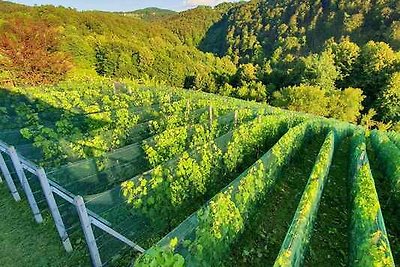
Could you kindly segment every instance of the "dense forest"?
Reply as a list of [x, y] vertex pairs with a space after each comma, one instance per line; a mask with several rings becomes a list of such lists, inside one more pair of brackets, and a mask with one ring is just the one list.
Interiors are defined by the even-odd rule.
[[382, 129], [399, 129], [400, 115], [400, 2], [396, 0], [319, 0], [315, 1], [285, 0], [255, 0], [247, 2], [221, 4], [213, 8], [204, 6], [178, 13], [154, 9], [124, 13], [117, 13], [94, 11], [81, 12], [68, 8], [49, 6], [32, 7], [0, 1], [0, 81], [4, 86], [37, 85], [45, 83], [56, 83], [61, 80], [91, 75], [99, 75], [118, 79], [153, 80], [175, 86], [264, 102], [281, 107], [368, 125], [374, 124]]

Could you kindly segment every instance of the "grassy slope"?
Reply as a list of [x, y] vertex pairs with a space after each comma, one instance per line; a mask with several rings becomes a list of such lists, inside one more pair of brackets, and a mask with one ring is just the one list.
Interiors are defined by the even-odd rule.
[[319, 209], [311, 239], [310, 246], [305, 258], [305, 262], [304, 266], [346, 266], [348, 261], [348, 233], [349, 221], [348, 198], [348, 185], [349, 151], [349, 139], [345, 139], [335, 150], [332, 163], [329, 174], [327, 183], [323, 192]]
[[[45, 220], [43, 224], [37, 224], [35, 223], [27, 202], [24, 200], [18, 203], [13, 200], [5, 184], [0, 184], [0, 197], [1, 201], [0, 206], [1, 210], [0, 229], [0, 256], [1, 266], [6, 267], [23, 267], [68, 266], [89, 266], [88, 257], [81, 255], [75, 251], [69, 254], [64, 251], [55, 229], [54, 224], [50, 216], [45, 215]], [[80, 248], [84, 253], [85, 249]]]
[[233, 247], [230, 258], [226, 261], [225, 266], [272, 266], [279, 252], [282, 243], [288, 230], [298, 204], [310, 174], [323, 140], [321, 136], [313, 138], [313, 142], [303, 144], [301, 151], [294, 159], [291, 163], [284, 167], [280, 178], [272, 191], [267, 196], [260, 206], [256, 215], [251, 221], [243, 235]]

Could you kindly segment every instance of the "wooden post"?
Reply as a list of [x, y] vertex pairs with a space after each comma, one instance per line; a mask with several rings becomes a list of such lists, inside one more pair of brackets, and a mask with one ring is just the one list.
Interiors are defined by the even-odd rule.
[[0, 153], [0, 168], [2, 172], [8, 187], [13, 197], [17, 202], [21, 200], [21, 198], [19, 194], [12, 178], [9, 171], [2, 154]]
[[15, 169], [20, 182], [24, 191], [26, 195], [31, 209], [34, 215], [34, 217], [37, 223], [39, 223], [43, 222], [43, 218], [42, 217], [36, 201], [28, 181], [25, 175], [24, 171], [17, 153], [14, 147], [10, 146], [8, 149], [8, 151]]
[[239, 111], [235, 110], [234, 117], [234, 126], [236, 129], [238, 122], [238, 112]]
[[43, 168], [41, 166], [37, 171], [37, 175], [39, 179], [41, 186], [52, 216], [56, 226], [56, 228], [60, 237], [64, 247], [67, 252], [71, 252], [73, 249], [67, 232], [60, 213], [51, 188], [46, 174]]
[[100, 267], [103, 265], [102, 264], [98, 248], [96, 242], [92, 227], [91, 228], [91, 223], [83, 198], [80, 196], [76, 196], [74, 199], [74, 204], [78, 213], [81, 224], [82, 229], [84, 233], [85, 238], [89, 251], [90, 256], [94, 267]]
[[210, 129], [212, 127], [213, 117], [213, 110], [212, 106], [209, 106], [209, 117]]
[[186, 112], [187, 116], [189, 116], [190, 110], [190, 100], [188, 99], [186, 103]]

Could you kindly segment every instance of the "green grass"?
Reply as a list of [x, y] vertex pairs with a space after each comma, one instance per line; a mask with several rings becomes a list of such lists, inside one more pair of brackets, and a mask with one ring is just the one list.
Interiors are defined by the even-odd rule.
[[304, 266], [347, 266], [348, 260], [349, 242], [349, 222], [348, 191], [349, 163], [350, 155], [349, 146], [350, 140], [347, 138], [335, 148], [332, 164], [329, 172], [327, 184], [325, 185], [317, 215], [316, 222], [311, 237], [309, 248], [306, 253]]
[[89, 266], [88, 257], [84, 254], [86, 251], [82, 244], [78, 245], [76, 250], [69, 254], [65, 252], [58, 236], [51, 217], [47, 214], [44, 214], [44, 222], [38, 225], [34, 220], [28, 204], [24, 199], [20, 202], [15, 202], [8, 190], [7, 185], [3, 182], [0, 186], [0, 207], [1, 211], [0, 228], [0, 259], [2, 267], [21, 267], [70, 266]]
[[272, 266], [279, 252], [282, 243], [288, 230], [308, 179], [323, 141], [322, 135], [314, 138], [309, 142], [304, 143], [298, 155], [288, 165], [284, 167], [276, 185], [260, 204], [255, 215], [249, 219], [250, 221], [246, 228], [246, 230], [238, 240], [238, 242], [232, 246], [231, 254], [224, 266]]

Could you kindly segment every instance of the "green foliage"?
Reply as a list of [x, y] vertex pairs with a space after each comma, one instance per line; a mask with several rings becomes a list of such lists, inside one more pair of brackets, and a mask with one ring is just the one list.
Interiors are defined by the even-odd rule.
[[394, 124], [392, 128], [392, 130], [398, 133], [400, 133], [400, 122], [398, 122]]
[[217, 87], [216, 80], [212, 75], [208, 74], [197, 73], [196, 75], [191, 75], [186, 77], [185, 80], [184, 84], [184, 88], [195, 90], [199, 90], [212, 93], [216, 93], [217, 91]]
[[184, 152], [174, 161], [157, 166], [150, 175], [143, 175], [135, 181], [128, 181], [122, 185], [122, 191], [128, 202], [147, 216], [154, 223], [164, 227], [175, 224], [182, 219], [183, 215], [200, 206], [205, 195], [215, 191], [232, 179], [236, 172], [248, 164], [256, 152], [261, 150], [272, 140], [277, 138], [291, 123], [296, 123], [292, 120], [284, 122], [286, 118], [278, 116], [264, 116], [251, 122], [241, 125], [236, 129], [213, 141], [204, 144]]
[[361, 48], [359, 59], [357, 63], [356, 68], [352, 75], [352, 80], [353, 78], [355, 87], [362, 88], [371, 103], [375, 99], [387, 82], [389, 77], [399, 66], [399, 58], [389, 45], [385, 44], [387, 43], [370, 41]]
[[144, 150], [147, 156], [149, 161], [152, 166], [156, 166], [167, 159], [171, 157], [171, 155], [176, 155], [182, 152], [179, 145], [180, 144], [186, 141], [187, 135], [188, 134], [184, 126], [176, 128], [169, 129], [154, 138], [154, 146], [147, 143], [144, 146]]
[[184, 210], [193, 208], [193, 201], [201, 195], [205, 193], [210, 186], [211, 180], [219, 170], [219, 164], [221, 152], [216, 145], [212, 143], [203, 145], [190, 154], [185, 151], [174, 163], [158, 166], [152, 173], [150, 178], [142, 177], [138, 179], [136, 183], [130, 181], [123, 185], [123, 191], [129, 202], [133, 203], [135, 208], [141, 210], [155, 223], [163, 226], [176, 223], [176, 221], [181, 219], [178, 213], [182, 214], [183, 209]]
[[363, 125], [366, 130], [366, 135], [369, 136], [370, 130], [375, 129], [377, 129], [381, 131], [387, 131], [392, 130], [396, 131], [397, 124], [393, 124], [390, 120], [388, 123], [380, 122], [382, 121], [377, 121], [373, 119], [377, 114], [377, 113], [374, 109], [370, 109], [368, 112], [361, 117], [360, 124], [362, 127]]
[[288, 87], [274, 93], [274, 100], [272, 103], [277, 106], [286, 108], [290, 110], [297, 111], [307, 112], [318, 115], [323, 116], [328, 116], [328, 108], [329, 100], [326, 96], [326, 92], [322, 89], [320, 87], [307, 85], [301, 85], [299, 86]]
[[334, 60], [334, 56], [330, 51], [325, 51], [318, 55], [311, 55], [303, 59], [304, 68], [301, 75], [300, 82], [312, 85], [318, 86], [326, 90], [331, 90], [335, 88], [335, 81], [339, 78], [339, 73], [335, 64]]
[[261, 82], [257, 82], [253, 81], [251, 82], [242, 84], [237, 90], [234, 94], [230, 95], [235, 96], [242, 99], [249, 100], [261, 101], [265, 101], [267, 95], [266, 88]]
[[382, 91], [379, 95], [377, 101], [377, 105], [380, 109], [380, 115], [384, 121], [400, 121], [400, 72], [395, 72], [397, 73], [392, 74], [388, 84]]
[[[332, 3], [325, 1], [293, 1], [283, 0], [278, 2], [260, 1], [251, 1], [233, 8], [220, 23], [214, 25], [220, 30], [212, 29], [212, 32], [219, 32], [226, 35], [223, 44], [216, 45], [219, 50], [217, 54], [230, 56], [233, 62], [240, 64], [253, 64], [255, 68], [259, 67], [263, 77], [256, 77], [255, 81], [260, 79], [272, 92], [290, 86], [298, 86], [302, 83], [319, 86], [324, 90], [352, 88], [359, 88], [367, 98], [364, 104], [367, 108], [371, 108], [381, 89], [386, 86], [388, 76], [398, 68], [398, 56], [396, 52], [399, 48], [397, 39], [399, 11], [394, 1], [386, 1], [375, 4], [371, 1], [346, 3], [343, 1]], [[239, 93], [235, 96], [248, 99], [245, 88], [238, 87]], [[350, 121], [355, 121], [354, 116], [338, 115], [334, 118], [348, 117]], [[232, 85], [237, 87], [236, 80]], [[325, 45], [326, 49], [321, 50]]]
[[168, 247], [163, 249], [159, 248], [151, 248], [147, 253], [142, 256], [135, 262], [135, 266], [142, 267], [156, 267], [160, 266], [167, 267], [181, 267], [185, 266], [185, 262], [183, 257], [178, 254], [174, 254], [173, 251], [177, 244], [177, 238], [172, 239]]
[[304, 190], [302, 197], [298, 206], [296, 212], [276, 260], [274, 266], [300, 266], [304, 258], [304, 253], [307, 248], [317, 214], [321, 197], [327, 178], [331, 163], [335, 145], [335, 134], [331, 130], [323, 144], [318, 155], [308, 182]]
[[196, 240], [191, 245], [191, 251], [202, 265], [207, 265], [207, 262], [211, 263], [219, 259], [214, 257], [223, 255], [228, 249], [232, 239], [243, 229], [243, 219], [239, 210], [232, 198], [232, 188], [229, 188], [226, 192], [216, 195], [214, 199], [210, 201], [206, 208], [199, 211], [197, 215], [199, 222], [196, 232]]
[[[20, 134], [33, 141], [43, 151], [50, 166], [85, 157], [94, 157], [101, 172], [107, 163], [99, 164], [108, 157], [107, 152], [128, 144], [134, 144], [141, 152], [140, 157], [146, 157], [154, 169], [122, 183], [122, 197], [117, 186], [114, 192], [123, 210], [146, 221], [142, 242], [152, 242], [160, 235], [174, 228], [197, 209], [202, 207], [200, 212], [191, 216], [189, 231], [184, 232], [186, 241], [174, 234], [167, 237], [174, 237], [168, 245], [152, 248], [138, 260], [138, 266], [178, 266], [189, 265], [193, 262], [209, 266], [216, 262], [221, 262], [246, 228], [261, 201], [265, 200], [265, 196], [273, 187], [280, 171], [307, 139], [332, 127], [342, 134], [355, 126], [349, 124], [272, 108], [264, 104], [242, 101], [189, 90], [166, 88], [164, 84], [154, 88], [138, 86], [136, 82], [117, 83], [105, 78], [85, 77], [74, 76], [74, 80], [61, 83], [55, 87], [17, 88], [1, 92], [1, 117], [3, 128], [11, 123], [21, 129]], [[327, 163], [327, 143], [332, 142], [334, 134], [330, 134], [321, 150], [310, 181], [316, 182], [306, 190], [307, 203], [302, 203], [304, 214], [308, 214], [311, 199], [315, 200], [316, 186], [321, 184], [324, 170], [322, 162]], [[347, 100], [354, 94], [361, 99], [361, 92], [350, 88], [350, 92], [331, 90], [324, 94], [347, 93], [336, 102]], [[389, 151], [386, 141], [379, 144], [392, 159], [397, 157], [392, 146]], [[138, 124], [142, 126], [147, 138], [144, 142], [135, 135]], [[398, 166], [397, 161], [385, 159], [385, 165]], [[385, 242], [383, 234], [379, 233], [373, 237]], [[327, 109], [331, 113], [332, 104], [327, 100]], [[381, 251], [374, 251], [372, 255], [379, 255]], [[273, 115], [264, 115], [269, 111]], [[124, 201], [128, 202], [127, 210]], [[148, 84], [156, 84], [153, 80]]]
[[[195, 214], [190, 217], [196, 217], [195, 229], [193, 231], [194, 237], [190, 234], [185, 238], [191, 238], [182, 242], [177, 251], [181, 250], [185, 251], [185, 263], [189, 266], [209, 266], [216, 262], [220, 262], [227, 254], [230, 247], [244, 229], [250, 214], [254, 213], [254, 208], [261, 199], [270, 189], [274, 184], [279, 171], [282, 167], [293, 155], [300, 147], [309, 130], [307, 125], [304, 124], [293, 128], [286, 133], [270, 151], [265, 154], [255, 163], [238, 177], [227, 187], [221, 192], [216, 195], [211, 201]], [[181, 228], [188, 232], [187, 225], [184, 223], [174, 230], [180, 232]], [[192, 222], [193, 218], [189, 218], [186, 222]], [[234, 150], [236, 154], [241, 153], [237, 150]], [[155, 249], [163, 249], [156, 246]], [[175, 255], [179, 255], [178, 251]]]
[[363, 109], [362, 103], [365, 98], [360, 89], [356, 88], [347, 88], [341, 91], [336, 90], [329, 93], [329, 111], [330, 117], [335, 118], [339, 120], [351, 122], [355, 123], [361, 115], [361, 112]]
[[151, 7], [149, 8], [140, 9], [130, 12], [122, 12], [121, 14], [125, 16], [131, 16], [142, 19], [147, 20], [156, 20], [164, 18], [175, 15], [177, 13], [174, 11], [166, 9], [156, 8]]
[[322, 116], [329, 116], [343, 121], [356, 122], [361, 114], [361, 110], [363, 109], [362, 102], [364, 98], [360, 89], [351, 88], [347, 88], [343, 91], [335, 90], [326, 91], [317, 86], [303, 85], [298, 86], [288, 87], [278, 91], [274, 92], [273, 97], [274, 97], [273, 104], [276, 106], [286, 108], [290, 110], [310, 113]]
[[350, 257], [351, 265], [356, 266], [394, 266], [393, 259], [385, 227], [377, 193], [366, 153], [366, 147], [364, 133], [358, 130], [353, 138], [350, 175], [352, 184], [351, 189], [352, 208], [351, 225], [351, 236]]
[[400, 21], [398, 20], [393, 22], [388, 33], [388, 39], [390, 39], [394, 47], [400, 47]]
[[375, 5], [373, 1], [360, 1], [348, 3], [344, 1], [334, 2], [320, 1], [316, 2], [310, 1], [295, 1], [283, 0], [278, 2], [260, 1], [251, 1], [246, 4], [238, 6], [229, 13], [226, 19], [228, 25], [226, 26], [227, 36], [225, 40], [225, 53], [232, 55], [241, 55], [241, 61], [257, 62], [256, 52], [251, 57], [251, 52], [257, 51], [259, 45], [267, 56], [271, 55], [276, 48], [284, 47], [287, 53], [292, 53], [316, 51], [329, 39], [333, 37], [337, 40], [344, 36], [348, 36], [359, 44], [374, 38], [379, 41], [383, 41], [393, 45], [397, 44], [395, 39], [397, 31], [397, 23], [396, 19], [399, 13], [394, 0], [381, 2]]
[[[14, 125], [19, 126], [23, 137], [32, 141], [33, 145], [41, 151], [43, 164], [53, 164], [90, 157], [99, 157], [112, 150], [142, 139], [141, 135], [148, 136], [162, 133], [173, 139], [178, 131], [173, 128], [184, 129], [183, 125], [190, 123], [201, 123], [205, 125], [209, 125], [209, 115], [206, 106], [213, 104], [221, 108], [214, 108], [214, 116], [219, 116], [238, 106], [226, 105], [226, 100], [194, 98], [190, 100], [182, 100], [184, 93], [194, 96], [196, 92], [183, 92], [160, 88], [154, 89], [139, 87], [135, 84], [119, 84], [103, 78], [85, 78], [84, 80], [63, 82], [56, 87], [26, 88], [16, 88], [8, 94], [24, 94], [33, 101], [18, 101], [9, 96], [11, 102], [7, 103], [6, 113], [12, 108], [17, 115], [18, 119], [13, 121]], [[197, 144], [210, 139], [218, 133], [199, 127], [195, 127], [189, 136]], [[171, 149], [169, 155], [159, 155], [154, 161], [162, 160], [173, 153], [177, 153], [186, 147], [186, 139], [181, 142], [171, 142], [159, 146], [171, 148], [175, 145], [175, 150]], [[240, 112], [242, 120], [246, 116], [251, 116], [246, 109]], [[14, 119], [2, 116], [5, 124], [9, 123]], [[222, 130], [224, 122], [220, 122], [217, 131]]]
[[[389, 179], [392, 186], [392, 192], [395, 198], [399, 200], [400, 198], [400, 185], [399, 181], [400, 173], [400, 149], [389, 138], [385, 133], [380, 131], [374, 130], [371, 134], [370, 139], [379, 161], [385, 174], [387, 179]], [[392, 138], [396, 138], [394, 134]]]
[[332, 49], [334, 56], [334, 60], [340, 74], [340, 80], [341, 84], [346, 84], [351, 77], [350, 76], [353, 72], [356, 63], [360, 54], [360, 50], [361, 50], [357, 44], [350, 41], [349, 38], [345, 38], [338, 43], [333, 43], [328, 45], [328, 48]]
[[181, 12], [160, 22], [167, 28], [177, 35], [182, 42], [190, 46], [199, 46], [201, 42], [205, 36], [210, 27], [219, 20], [220, 20], [223, 14], [229, 8], [222, 8], [222, 6], [219, 8], [213, 8], [206, 6], [199, 6], [199, 7], [189, 10]]
[[[69, 52], [73, 57], [75, 67], [82, 71], [95, 68], [98, 74], [110, 77], [126, 77], [140, 79], [144, 76], [155, 77], [161, 81], [166, 81], [171, 85], [182, 86], [186, 76], [195, 74], [199, 72], [204, 73], [216, 72], [223, 73], [230, 73], [235, 66], [228, 60], [218, 58], [210, 54], [204, 53], [195, 47], [211, 24], [220, 18], [222, 11], [212, 9], [201, 8], [181, 14], [164, 17], [165, 21], [150, 21], [140, 20], [129, 15], [103, 12], [78, 12], [72, 9], [51, 6], [35, 7], [27, 7], [16, 5], [8, 12], [1, 12], [0, 19], [7, 21], [22, 13], [25, 16], [39, 23], [43, 21], [61, 30], [61, 52]], [[203, 31], [198, 31], [198, 25], [202, 25]], [[5, 4], [1, 3], [0, 8], [4, 8]]]
[[[226, 106], [216, 109], [215, 104], [212, 110], [213, 116], [222, 116], [213, 121], [211, 125], [209, 120], [209, 111], [205, 113], [208, 117], [202, 116], [204, 122], [188, 126], [184, 126], [168, 129], [149, 139], [144, 141], [143, 148], [150, 164], [154, 167], [169, 160], [185, 151], [185, 150], [192, 149], [211, 141], [247, 120], [253, 117], [254, 115], [253, 111], [248, 109], [242, 109], [233, 114], [232, 112], [222, 117], [225, 112]], [[237, 117], [235, 122], [235, 113]]]
[[245, 64], [240, 65], [237, 71], [236, 75], [237, 83], [240, 85], [244, 85], [242, 84], [248, 83], [257, 79], [257, 74], [258, 70], [257, 69], [253, 64], [249, 63]]
[[[375, 4], [371, 1], [348, 3], [343, 2], [284, 0], [273, 2], [255, 0], [244, 3], [224, 3], [213, 8], [204, 6], [178, 13], [151, 9], [125, 13], [89, 12], [78, 12], [72, 9], [51, 6], [33, 7], [1, 3], [2, 12], [0, 18], [5, 23], [20, 14], [36, 21], [43, 21], [60, 30], [60, 52], [65, 52], [72, 56], [74, 64], [71, 75], [95, 72], [103, 76], [115, 78], [133, 78], [141, 81], [148, 80], [160, 81], [170, 85], [257, 101], [267, 101], [275, 92], [304, 84], [320, 87], [330, 99], [321, 103], [313, 102], [324, 98], [322, 92], [315, 89], [316, 97], [307, 99], [312, 113], [355, 122], [361, 109], [361, 95], [354, 90], [339, 94], [334, 89], [359, 88], [366, 97], [363, 104], [367, 109], [375, 108], [379, 113], [377, 117], [387, 122], [394, 119], [383, 114], [389, 109], [391, 114], [395, 114], [394, 102], [389, 104], [384, 92], [393, 95], [389, 77], [400, 69], [399, 50], [399, 11], [394, 0], [388, 0]], [[3, 83], [13, 85], [9, 80], [15, 78], [15, 72], [11, 71], [0, 75], [6, 77]], [[354, 101], [352, 107], [346, 97]], [[339, 99], [341, 104], [333, 105]], [[339, 111], [345, 106], [345, 112]]]

